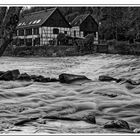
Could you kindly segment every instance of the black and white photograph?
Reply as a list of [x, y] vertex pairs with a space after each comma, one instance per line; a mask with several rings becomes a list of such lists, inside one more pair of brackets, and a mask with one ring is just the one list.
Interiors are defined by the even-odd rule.
[[108, 134], [117, 135], [115, 134], [138, 135], [140, 132], [140, 6], [126, 5], [65, 5], [0, 5], [0, 135], [61, 135], [66, 134], [71, 135], [89, 135]]

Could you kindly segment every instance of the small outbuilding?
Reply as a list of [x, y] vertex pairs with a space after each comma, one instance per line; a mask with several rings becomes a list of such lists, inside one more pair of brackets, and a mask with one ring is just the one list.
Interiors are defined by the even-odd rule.
[[98, 25], [94, 18], [93, 18], [91, 14], [82, 14], [84, 15], [80, 15], [75, 18], [71, 23], [72, 28], [71, 29], [71, 36], [76, 37], [84, 37], [88, 35], [89, 34], [93, 34], [94, 32], [95, 38], [95, 39], [93, 40], [98, 41]]

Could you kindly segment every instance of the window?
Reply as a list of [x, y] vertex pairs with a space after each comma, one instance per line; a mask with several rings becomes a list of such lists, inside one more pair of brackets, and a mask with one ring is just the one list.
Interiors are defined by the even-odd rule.
[[24, 45], [24, 39], [20, 39], [19, 42], [20, 47], [21, 46]]
[[34, 40], [34, 44], [35, 46], [40, 45], [40, 38], [35, 38]]
[[26, 29], [26, 35], [32, 35], [32, 29]]
[[64, 34], [67, 34], [67, 31], [64, 31]]
[[19, 36], [24, 36], [24, 29], [19, 29]]
[[12, 45], [16, 45], [17, 43], [17, 39], [13, 39], [12, 44]]
[[76, 31], [74, 31], [74, 37], [76, 37]]
[[59, 29], [55, 28], [53, 30], [53, 34], [59, 34]]
[[38, 35], [39, 33], [39, 28], [33, 28], [33, 33], [34, 35]]
[[26, 39], [26, 45], [28, 46], [32, 46], [32, 39], [30, 38], [31, 39]]

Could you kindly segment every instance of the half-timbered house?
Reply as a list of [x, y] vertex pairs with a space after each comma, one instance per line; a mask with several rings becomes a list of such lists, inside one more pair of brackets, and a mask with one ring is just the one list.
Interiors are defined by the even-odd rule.
[[52, 42], [56, 42], [57, 35], [60, 33], [66, 33], [64, 34], [70, 35], [70, 30], [71, 26], [62, 14], [58, 8], [53, 8], [46, 10], [32, 13], [22, 16], [18, 24], [17, 29], [16, 35], [14, 38], [15, 42], [18, 42], [19, 47], [20, 46], [24, 45], [29, 46], [46, 45], [51, 43]]
[[15, 44], [18, 46], [41, 46], [51, 44], [57, 44], [57, 36], [59, 33], [63, 33], [68, 36], [74, 38], [82, 38], [89, 34], [94, 33], [95, 37], [94, 39], [97, 43], [98, 41], [98, 24], [90, 14], [86, 14], [77, 16], [70, 24], [62, 14], [58, 8], [52, 8], [50, 9], [49, 9], [37, 12], [31, 13], [24, 15], [21, 17], [17, 26], [17, 29], [16, 36], [14, 36], [14, 39], [13, 44]]

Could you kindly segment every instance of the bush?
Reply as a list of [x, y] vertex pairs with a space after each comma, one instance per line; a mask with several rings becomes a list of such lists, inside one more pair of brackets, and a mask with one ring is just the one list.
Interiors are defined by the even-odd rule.
[[88, 34], [85, 38], [81, 39], [83, 38], [77, 39], [76, 38], [75, 43], [77, 47], [77, 51], [80, 52], [85, 53], [89, 52], [87, 53], [92, 53], [93, 44], [94, 40], [94, 34]]
[[114, 52], [117, 52], [119, 54], [132, 54], [134, 51], [135, 45], [134, 44], [132, 45], [128, 44], [128, 42], [126, 41], [121, 41], [113, 40], [109, 40], [108, 42], [107, 40], [108, 47], [109, 45], [112, 49], [113, 47]]
[[116, 49], [118, 53], [123, 54], [129, 54], [130, 50], [130, 48], [128, 44], [126, 42], [120, 41], [121, 42], [116, 42], [115, 49]]
[[67, 39], [64, 33], [59, 33], [57, 37], [58, 43], [60, 45], [66, 45], [67, 41]]
[[114, 40], [108, 40], [107, 43], [109, 46], [116, 45], [117, 41], [118, 40], [112, 39]]

